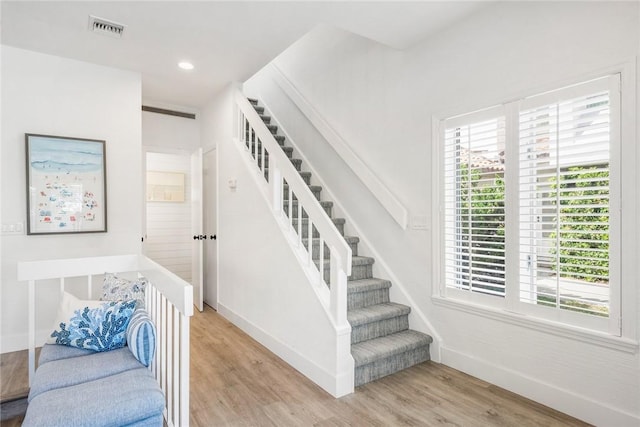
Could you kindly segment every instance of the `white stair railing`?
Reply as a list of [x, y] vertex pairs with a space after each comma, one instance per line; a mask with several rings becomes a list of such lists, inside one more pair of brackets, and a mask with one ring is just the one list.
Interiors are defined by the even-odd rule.
[[[336, 327], [341, 328], [348, 327], [347, 316], [347, 278], [351, 273], [352, 252], [349, 246], [312, 192], [252, 105], [241, 92], [237, 91], [235, 97], [236, 112], [235, 116], [234, 139], [256, 169], [262, 189], [266, 194], [274, 215], [283, 226], [288, 237], [296, 249], [302, 265], [310, 275], [315, 286], [322, 303], [330, 314]], [[318, 249], [314, 258], [314, 245]]]

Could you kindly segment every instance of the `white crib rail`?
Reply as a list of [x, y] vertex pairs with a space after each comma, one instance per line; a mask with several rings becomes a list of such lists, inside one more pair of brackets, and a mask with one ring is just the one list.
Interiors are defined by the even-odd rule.
[[189, 319], [193, 314], [193, 289], [190, 284], [146, 257], [141, 255], [110, 256], [24, 262], [18, 263], [18, 281], [28, 281], [28, 323], [29, 379], [30, 384], [35, 370], [35, 351], [36, 345], [35, 318], [36, 314], [35, 299], [35, 286], [38, 281], [57, 279], [60, 285], [60, 292], [64, 291], [65, 278], [87, 276], [87, 294], [92, 297], [92, 276], [111, 272], [116, 273], [135, 272], [149, 280], [146, 296], [146, 307], [157, 328], [157, 356], [151, 368], [165, 395], [165, 406], [164, 417], [168, 426], [189, 426]]

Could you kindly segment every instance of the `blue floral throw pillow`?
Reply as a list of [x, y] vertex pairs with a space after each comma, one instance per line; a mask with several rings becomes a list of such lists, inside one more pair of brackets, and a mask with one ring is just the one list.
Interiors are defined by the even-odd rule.
[[145, 290], [148, 282], [146, 278], [142, 277], [135, 280], [129, 280], [107, 272], [104, 277], [101, 300], [106, 301], [121, 301], [134, 299], [139, 301], [139, 306], [145, 307]]
[[136, 300], [118, 301], [92, 301], [80, 300], [70, 294], [65, 292], [58, 310], [57, 319], [55, 325], [48, 342], [54, 344], [65, 345], [98, 352], [107, 351], [123, 347], [126, 343], [126, 330], [136, 306]]

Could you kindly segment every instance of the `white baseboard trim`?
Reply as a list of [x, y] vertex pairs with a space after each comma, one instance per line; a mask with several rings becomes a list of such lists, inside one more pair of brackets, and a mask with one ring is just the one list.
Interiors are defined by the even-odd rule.
[[594, 400], [588, 397], [557, 387], [487, 361], [475, 358], [469, 355], [441, 346], [442, 363], [453, 368], [508, 390], [569, 415], [595, 425], [624, 427], [640, 426], [640, 416], [629, 413]]
[[311, 361], [303, 355], [272, 336], [262, 329], [219, 302], [218, 305], [218, 313], [237, 326], [250, 336], [268, 349], [334, 397], [339, 397], [353, 392], [353, 373], [344, 372], [334, 375]]
[[0, 339], [0, 353], [4, 354], [5, 353], [14, 352], [24, 350], [26, 350], [28, 346], [28, 340], [26, 332], [25, 334], [9, 335], [3, 335]]
[[[26, 350], [28, 349], [28, 335], [26, 332], [22, 334], [8, 335], [0, 336], [0, 352], [1, 354], [12, 352]], [[42, 330], [36, 331], [36, 346], [39, 347], [46, 342], [49, 337], [51, 330], [46, 329]]]

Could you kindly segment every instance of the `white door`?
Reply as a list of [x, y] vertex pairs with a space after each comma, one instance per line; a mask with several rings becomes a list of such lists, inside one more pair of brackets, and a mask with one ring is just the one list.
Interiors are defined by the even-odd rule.
[[217, 294], [217, 159], [217, 151], [214, 149], [204, 154], [204, 178], [203, 182], [204, 194], [203, 198], [204, 206], [204, 230], [208, 238], [205, 242], [204, 247], [204, 285], [203, 289], [204, 293], [203, 298], [205, 303], [216, 310], [218, 301]]
[[203, 311], [203, 246], [205, 237], [204, 233], [202, 209], [203, 207], [203, 181], [202, 177], [203, 167], [203, 154], [201, 148], [191, 154], [191, 212], [192, 222], [191, 220], [193, 238], [192, 249], [192, 283], [194, 290], [194, 304], [199, 311]]

